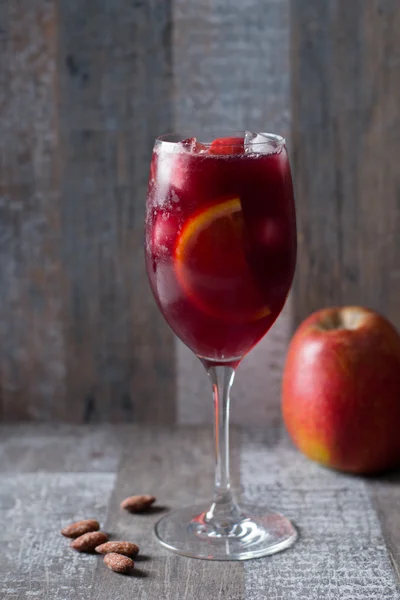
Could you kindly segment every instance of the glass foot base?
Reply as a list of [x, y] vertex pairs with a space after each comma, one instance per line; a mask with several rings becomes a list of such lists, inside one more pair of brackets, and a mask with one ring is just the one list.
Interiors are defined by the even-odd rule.
[[241, 507], [240, 517], [233, 526], [229, 526], [225, 530], [215, 529], [206, 521], [204, 506], [179, 509], [161, 518], [155, 526], [155, 533], [162, 545], [174, 552], [189, 557], [213, 560], [247, 560], [273, 554], [288, 548], [296, 541], [297, 533], [290, 521], [278, 513], [274, 513], [262, 508], [246, 506]]

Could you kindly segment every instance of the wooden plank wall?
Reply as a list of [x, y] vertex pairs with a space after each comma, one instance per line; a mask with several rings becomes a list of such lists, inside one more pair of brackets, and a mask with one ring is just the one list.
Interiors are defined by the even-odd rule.
[[145, 193], [152, 142], [155, 135], [172, 127], [171, 5], [169, 1], [144, 2], [80, 0], [8, 0], [0, 3], [0, 338], [1, 417], [6, 420], [22, 419], [84, 421], [145, 420], [171, 422], [175, 416], [174, 340], [150, 297], [145, 274], [142, 247]]
[[[159, 0], [149, 1], [105, 0], [5, 0], [0, 3], [0, 385], [0, 413], [3, 420], [123, 421], [194, 422], [212, 419], [210, 391], [199, 363], [176, 341], [157, 310], [148, 289], [142, 257], [142, 227], [149, 158], [154, 135], [176, 128], [188, 127], [269, 128], [289, 132], [288, 0], [250, 0], [232, 5], [224, 0]], [[242, 368], [237, 393], [246, 409], [233, 414], [242, 423], [247, 414], [254, 423], [266, 410], [265, 384], [272, 386], [274, 400], [278, 400], [279, 373], [288, 336], [287, 318], [274, 334]], [[272, 376], [264, 381], [267, 369]]]
[[291, 0], [293, 142], [294, 146], [293, 160], [296, 182], [299, 235], [299, 255], [294, 306], [298, 322], [313, 310], [325, 305], [354, 303], [366, 305], [381, 311], [400, 328], [400, 172], [398, 165], [400, 154], [400, 3], [396, 0]]
[[[210, 419], [207, 383], [195, 358], [177, 342], [163, 321], [149, 292], [142, 257], [142, 226], [149, 157], [154, 136], [164, 130], [193, 127], [246, 127], [275, 130], [288, 136], [293, 157], [299, 216], [299, 257], [294, 299], [269, 335], [245, 361], [237, 377], [233, 418], [242, 423], [266, 419], [268, 402], [278, 407], [280, 374], [294, 314], [297, 321], [324, 304], [355, 302], [379, 308], [400, 326], [398, 303], [400, 288], [400, 247], [398, 243], [400, 175], [397, 165], [400, 147], [399, 105], [400, 83], [400, 7], [397, 0], [245, 0], [239, 3], [202, 0], [3, 0], [0, 4], [0, 420], [17, 420], [199, 422]], [[288, 61], [291, 30], [291, 68]]]
[[[226, 130], [245, 129], [279, 132], [286, 137], [290, 136], [289, 26], [289, 0], [243, 0], [235, 2], [224, 0], [174, 0], [173, 6], [174, 90], [175, 125], [177, 130], [210, 129]], [[238, 424], [255, 424], [269, 421], [272, 407], [279, 413], [279, 396], [281, 373], [291, 327], [291, 307], [289, 301], [281, 316], [268, 334], [245, 359], [239, 368], [233, 389], [231, 419]], [[208, 380], [196, 357], [182, 344], [177, 341], [177, 419], [185, 423], [201, 423], [212, 420], [212, 405]]]

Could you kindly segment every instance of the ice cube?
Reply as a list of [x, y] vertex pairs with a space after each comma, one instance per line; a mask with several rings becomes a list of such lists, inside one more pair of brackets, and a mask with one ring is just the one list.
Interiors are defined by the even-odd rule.
[[[156, 149], [157, 159], [156, 166], [154, 172], [156, 191], [154, 197], [154, 203], [157, 205], [164, 205], [172, 200], [177, 203], [180, 190], [184, 187], [187, 173], [185, 166], [185, 161], [182, 161], [183, 150], [178, 143], [164, 143]], [[172, 190], [175, 197], [171, 198]]]
[[279, 151], [280, 144], [276, 143], [281, 139], [271, 134], [260, 132], [255, 133], [255, 132], [246, 131], [244, 137], [244, 143], [245, 153], [250, 154], [273, 154]]
[[197, 143], [197, 139], [194, 137], [190, 138], [187, 138], [181, 141], [180, 143], [184, 148], [186, 150], [189, 152], [193, 152], [195, 149]]
[[191, 138], [187, 138], [181, 142], [180, 143], [184, 148], [187, 152], [198, 154], [205, 153], [207, 150], [207, 146], [204, 145], [199, 142], [198, 142], [197, 138], [193, 137]]
[[170, 183], [178, 162], [179, 156], [178, 152], [175, 151], [174, 145], [170, 144], [171, 147], [163, 147], [161, 151], [158, 152], [157, 175], [158, 186], [162, 189], [162, 193], [165, 195]]

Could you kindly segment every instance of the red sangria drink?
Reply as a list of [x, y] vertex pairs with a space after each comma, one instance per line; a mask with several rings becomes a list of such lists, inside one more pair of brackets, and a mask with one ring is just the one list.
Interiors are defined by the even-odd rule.
[[292, 185], [287, 153], [283, 140], [268, 135], [262, 142], [245, 144], [244, 137], [219, 138], [206, 145], [192, 138], [179, 143], [158, 140], [153, 154], [148, 198], [146, 258], [151, 287], [162, 312], [175, 333], [199, 356], [212, 361], [228, 362], [238, 360], [251, 349], [269, 329], [281, 311], [293, 278], [296, 254], [295, 218]]
[[[296, 257], [296, 224], [291, 173], [284, 139], [278, 135], [243, 132], [214, 138], [188, 137], [171, 135], [156, 139], [151, 165], [146, 217], [146, 263], [151, 288], [161, 311], [173, 331], [202, 361], [212, 381], [214, 395], [217, 447], [217, 477], [214, 504], [207, 510], [197, 515], [176, 513], [174, 528], [175, 543], [166, 543], [164, 528], [172, 526], [171, 516], [161, 519], [157, 532], [163, 544], [182, 554], [211, 558], [237, 558], [260, 556], [285, 548], [295, 539], [295, 532], [290, 523], [284, 520], [283, 535], [267, 533], [265, 528], [258, 531], [258, 536], [249, 537], [249, 528], [240, 529], [239, 523], [249, 517], [237, 506], [231, 493], [227, 469], [228, 453], [227, 432], [230, 388], [236, 368], [241, 360], [270, 328], [281, 311], [293, 279]], [[231, 549], [227, 552], [225, 540], [228, 529], [231, 533]], [[219, 526], [222, 508], [226, 518], [223, 532]], [[210, 554], [210, 539], [214, 545]]]

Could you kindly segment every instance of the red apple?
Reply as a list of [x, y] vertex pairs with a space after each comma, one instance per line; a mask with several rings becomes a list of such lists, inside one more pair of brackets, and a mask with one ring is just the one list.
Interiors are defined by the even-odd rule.
[[289, 433], [297, 447], [308, 457], [326, 466], [353, 473], [371, 473], [387, 469], [400, 464], [400, 337], [396, 330], [385, 318], [373, 311], [362, 307], [326, 308], [313, 314], [300, 325], [290, 344], [283, 375], [282, 402], [283, 417]]

